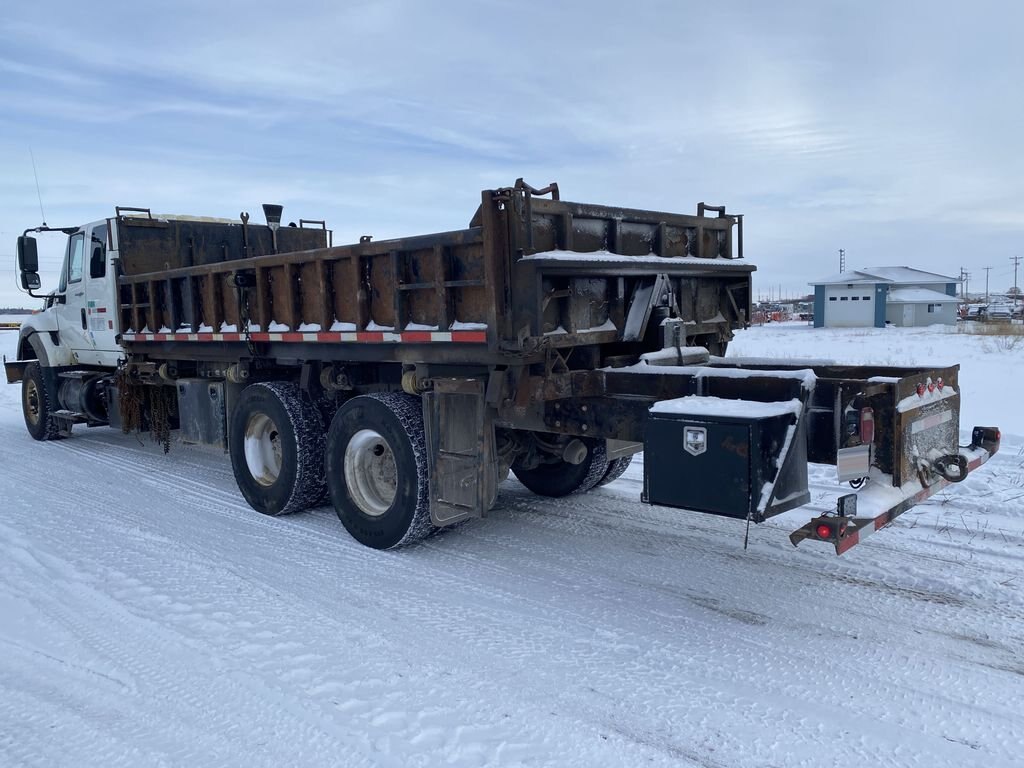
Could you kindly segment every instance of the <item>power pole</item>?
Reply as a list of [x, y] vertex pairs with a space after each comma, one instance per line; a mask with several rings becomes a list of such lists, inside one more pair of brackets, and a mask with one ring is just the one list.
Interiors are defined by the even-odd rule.
[[1014, 293], [1015, 297], [1019, 296], [1019, 289], [1017, 279], [1017, 270], [1022, 258], [1021, 256], [1014, 256], [1009, 259], [1013, 261], [1014, 267]]
[[984, 267], [986, 274], [986, 304], [989, 303], [989, 273], [992, 267]]

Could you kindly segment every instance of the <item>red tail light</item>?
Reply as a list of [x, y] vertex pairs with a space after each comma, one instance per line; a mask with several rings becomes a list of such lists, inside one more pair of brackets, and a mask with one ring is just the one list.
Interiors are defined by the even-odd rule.
[[938, 389], [940, 392], [942, 391], [944, 386], [944, 382], [942, 378], [941, 377], [936, 380], [936, 384]]
[[833, 530], [831, 526], [827, 524], [819, 524], [816, 529], [816, 533], [819, 538], [824, 539], [829, 539], [833, 537]]
[[935, 391], [936, 386], [933, 382], [929, 381], [927, 385], [928, 392], [931, 393]]
[[860, 437], [862, 445], [870, 445], [873, 441], [874, 424], [873, 415], [873, 409], [869, 407], [863, 407], [860, 412]]
[[925, 386], [923, 383], [919, 383], [916, 388], [916, 392], [918, 396], [923, 397], [925, 390]]

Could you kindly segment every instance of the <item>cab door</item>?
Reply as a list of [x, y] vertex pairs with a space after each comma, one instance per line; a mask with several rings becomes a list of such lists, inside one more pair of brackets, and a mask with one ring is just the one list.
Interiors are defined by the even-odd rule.
[[55, 306], [61, 345], [72, 352], [72, 363], [79, 362], [79, 353], [92, 348], [86, 341], [85, 331], [86, 325], [84, 310], [86, 306], [84, 272], [86, 227], [69, 236]]
[[107, 221], [85, 226], [69, 237], [56, 307], [61, 344], [70, 348], [75, 363], [111, 366], [115, 365], [121, 352], [114, 341], [116, 334], [116, 313], [114, 303], [114, 276], [109, 273], [106, 255]]
[[87, 229], [85, 244], [85, 320], [84, 339], [91, 346], [80, 355], [81, 362], [113, 367], [123, 353], [115, 342], [117, 331], [116, 325], [118, 317], [115, 304], [116, 294], [116, 276], [109, 262], [107, 251], [108, 243], [108, 222], [104, 221], [90, 225]]

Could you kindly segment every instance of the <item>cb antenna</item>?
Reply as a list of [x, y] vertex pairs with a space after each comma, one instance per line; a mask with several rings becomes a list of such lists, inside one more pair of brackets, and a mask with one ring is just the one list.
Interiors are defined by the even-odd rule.
[[37, 171], [33, 153], [31, 147], [29, 147], [30, 156], [33, 168], [34, 177], [37, 190], [37, 196], [39, 203], [42, 220], [42, 226], [47, 227], [45, 212], [44, 212], [41, 198], [41, 194]]

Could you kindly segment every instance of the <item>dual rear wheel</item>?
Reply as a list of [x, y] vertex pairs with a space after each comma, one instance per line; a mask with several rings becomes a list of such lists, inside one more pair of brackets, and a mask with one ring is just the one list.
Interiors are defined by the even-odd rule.
[[[392, 392], [357, 396], [343, 403], [327, 426], [325, 417], [295, 383], [265, 381], [244, 389], [233, 411], [228, 438], [233, 471], [242, 495], [255, 510], [268, 515], [281, 515], [320, 505], [329, 498], [346, 530], [360, 543], [376, 549], [396, 548], [422, 539], [437, 531], [429, 516], [428, 468], [421, 400], [408, 394]], [[584, 492], [617, 479], [629, 465], [630, 457], [608, 460], [603, 440], [588, 440], [586, 458], [579, 464], [558, 461], [529, 468], [514, 464], [512, 468], [519, 480], [534, 493], [554, 497]]]
[[321, 503], [327, 495], [323, 459], [325, 437], [322, 417], [311, 401], [304, 397], [298, 385], [288, 382], [262, 382], [244, 388], [234, 408], [228, 434], [229, 451], [237, 484], [247, 502], [258, 512], [274, 516], [296, 512]]
[[511, 468], [518, 480], [535, 494], [553, 497], [559, 497], [586, 492], [596, 487], [607, 485], [620, 477], [630, 465], [632, 457], [628, 456], [608, 460], [605, 442], [601, 440], [584, 440], [588, 454], [578, 465], [559, 459], [529, 468], [520, 462], [514, 463]]
[[352, 398], [339, 409], [328, 427], [316, 406], [291, 382], [256, 383], [244, 389], [233, 411], [228, 438], [234, 476], [246, 501], [259, 512], [275, 516], [299, 511], [331, 500], [344, 526], [360, 543], [378, 549], [394, 548], [423, 538], [435, 530], [430, 521], [423, 422], [419, 399], [402, 393], [378, 393]]

